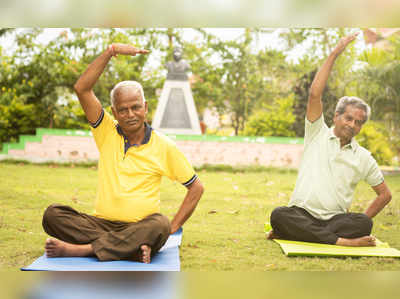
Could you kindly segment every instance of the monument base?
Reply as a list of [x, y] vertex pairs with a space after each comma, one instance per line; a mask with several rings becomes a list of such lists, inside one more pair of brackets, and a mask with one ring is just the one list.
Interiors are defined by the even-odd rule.
[[197, 135], [201, 135], [201, 130], [199, 121], [190, 86], [189, 81], [166, 80], [163, 87], [152, 123], [152, 127], [157, 130], [167, 134], [178, 134]]

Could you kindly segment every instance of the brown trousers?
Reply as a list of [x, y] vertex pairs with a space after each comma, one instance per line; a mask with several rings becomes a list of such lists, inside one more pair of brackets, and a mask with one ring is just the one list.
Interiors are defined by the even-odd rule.
[[45, 231], [49, 235], [66, 242], [74, 244], [91, 244], [95, 254], [99, 260], [103, 261], [114, 260], [139, 260], [140, 246], [145, 244], [151, 247], [151, 255], [153, 256], [164, 245], [168, 238], [170, 233], [170, 223], [167, 217], [160, 214], [152, 214], [138, 222], [132, 223], [107, 220], [82, 213], [80, 213], [68, 206], [53, 204], [46, 209], [43, 216], [42, 224]]

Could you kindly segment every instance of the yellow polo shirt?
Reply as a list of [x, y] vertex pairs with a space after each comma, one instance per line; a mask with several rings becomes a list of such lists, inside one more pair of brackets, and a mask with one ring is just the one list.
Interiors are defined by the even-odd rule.
[[160, 213], [160, 186], [162, 176], [166, 176], [172, 180], [177, 181], [186, 186], [190, 185], [197, 177], [191, 165], [172, 140], [149, 127], [146, 128], [147, 139], [144, 144], [131, 146], [125, 151], [125, 139], [121, 130], [117, 129], [117, 123], [110, 114], [103, 110], [101, 117], [91, 129], [100, 155], [98, 166], [99, 183], [94, 215], [98, 217], [110, 220], [129, 222], [136, 222], [153, 213]]
[[348, 212], [353, 198], [355, 188], [358, 182], [362, 180], [366, 181], [369, 185], [375, 186], [380, 184], [385, 180], [375, 160], [372, 156], [370, 152], [358, 144], [354, 137], [349, 144], [341, 147], [339, 138], [334, 135], [333, 128], [328, 128], [324, 121], [323, 114], [320, 118], [312, 123], [306, 119], [305, 124], [304, 151], [295, 188], [288, 206], [297, 206], [303, 208], [315, 217], [321, 219], [325, 220], [329, 219], [335, 215]]

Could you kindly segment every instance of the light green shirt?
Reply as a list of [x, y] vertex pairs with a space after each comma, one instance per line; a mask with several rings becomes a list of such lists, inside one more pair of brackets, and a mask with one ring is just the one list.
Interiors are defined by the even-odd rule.
[[350, 206], [352, 201], [355, 188], [359, 181], [364, 180], [371, 186], [375, 186], [381, 184], [384, 180], [383, 176], [375, 160], [369, 151], [359, 145], [354, 138], [346, 145], [341, 148], [339, 139], [334, 135], [333, 128], [328, 128], [322, 115], [320, 118], [312, 123], [306, 119], [305, 124], [304, 151], [295, 188], [288, 206], [297, 206], [305, 209], [312, 215], [317, 218], [327, 220], [335, 215], [348, 212]]

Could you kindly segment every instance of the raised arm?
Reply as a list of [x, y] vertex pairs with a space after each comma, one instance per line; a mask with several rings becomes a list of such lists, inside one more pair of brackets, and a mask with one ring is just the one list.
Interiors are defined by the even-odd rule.
[[185, 222], [191, 215], [195, 209], [204, 191], [204, 188], [199, 178], [197, 178], [188, 188], [188, 190], [183, 202], [180, 207], [177, 213], [171, 222], [171, 234], [175, 233]]
[[103, 72], [111, 57], [118, 55], [118, 54], [135, 56], [137, 54], [147, 54], [148, 50], [138, 49], [131, 45], [115, 43], [111, 45], [99, 56], [92, 62], [74, 85], [74, 89], [77, 95], [88, 120], [91, 123], [95, 123], [100, 116], [102, 107], [100, 102], [95, 95], [93, 91], [93, 87]]
[[338, 44], [323, 64], [317, 73], [313, 81], [310, 89], [308, 101], [306, 114], [307, 118], [310, 122], [314, 122], [316, 120], [321, 116], [322, 112], [322, 95], [336, 58], [342, 53], [349, 43], [353, 41], [359, 33], [356, 33], [349, 36], [345, 37], [340, 40]]

